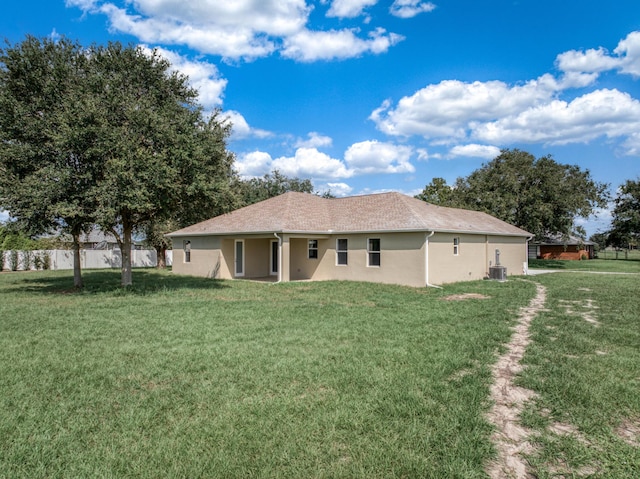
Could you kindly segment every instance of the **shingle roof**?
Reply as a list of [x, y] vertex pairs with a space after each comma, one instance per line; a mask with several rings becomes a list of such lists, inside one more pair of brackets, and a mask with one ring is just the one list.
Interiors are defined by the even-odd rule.
[[548, 235], [544, 237], [541, 241], [532, 241], [531, 244], [534, 245], [543, 245], [547, 246], [558, 245], [595, 245], [595, 243], [587, 240], [582, 239], [572, 235], [566, 236], [559, 233], [558, 234]]
[[329, 199], [305, 193], [290, 192], [187, 227], [169, 234], [168, 236], [221, 235], [269, 233], [314, 233], [318, 234], [339, 233], [407, 231], [428, 231], [494, 234], [514, 236], [532, 236], [525, 231], [482, 212], [436, 206], [396, 192]]

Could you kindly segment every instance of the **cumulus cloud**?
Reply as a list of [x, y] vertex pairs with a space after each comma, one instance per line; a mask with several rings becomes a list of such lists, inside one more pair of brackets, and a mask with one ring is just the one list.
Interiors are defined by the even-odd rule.
[[[189, 76], [189, 84], [199, 92], [199, 101], [202, 106], [207, 109], [212, 109], [223, 104], [223, 93], [228, 81], [221, 77], [219, 72], [216, 66], [205, 61], [194, 61], [169, 50], [161, 48], [154, 49], [164, 58], [170, 62], [174, 70]], [[142, 49], [149, 54], [154, 50], [145, 45], [141, 45]]]
[[436, 7], [434, 4], [428, 1], [418, 0], [395, 0], [389, 9], [391, 14], [397, 17], [404, 18], [411, 18], [421, 13], [433, 11]]
[[626, 93], [615, 90], [602, 89], [592, 92], [579, 97], [570, 102], [554, 100], [542, 106], [527, 109], [515, 115], [506, 116], [498, 120], [474, 126], [472, 136], [484, 141], [499, 143], [528, 142], [539, 142], [552, 144], [585, 143], [602, 136], [612, 138], [633, 135], [640, 130], [640, 102]]
[[[66, 0], [67, 6], [81, 8], [85, 13], [106, 15], [112, 30], [132, 35], [146, 43], [169, 45], [185, 45], [202, 53], [218, 55], [230, 60], [244, 59], [249, 60], [270, 55], [279, 50], [284, 57], [302, 61], [327, 60], [347, 58], [369, 53], [378, 54], [385, 52], [403, 38], [399, 35], [378, 28], [366, 33], [351, 29], [324, 31], [308, 30], [309, 16], [313, 6], [309, 6], [305, 0], [239, 0], [232, 2], [185, 2], [181, 0], [143, 0], [127, 1], [123, 8], [113, 0]], [[377, 0], [333, 0], [328, 14], [340, 17], [358, 16], [368, 6], [375, 4]]]
[[327, 14], [328, 17], [351, 18], [359, 16], [362, 14], [365, 8], [375, 5], [378, 0], [333, 0], [330, 8]]
[[343, 162], [328, 155], [314, 148], [298, 148], [293, 157], [287, 157], [285, 156], [274, 159], [272, 163], [273, 169], [277, 169], [285, 175], [298, 177], [327, 179], [348, 178], [353, 176], [354, 172], [348, 169]]
[[532, 80], [522, 85], [510, 86], [502, 81], [479, 82], [467, 83], [455, 80], [445, 80], [438, 84], [430, 85], [407, 97], [402, 98], [394, 109], [388, 99], [369, 116], [377, 125], [380, 130], [390, 135], [403, 136], [421, 135], [427, 138], [440, 138], [445, 137], [462, 139], [466, 137], [468, 129], [473, 122], [486, 121], [500, 117], [517, 113], [527, 108], [549, 101], [558, 89], [558, 82], [550, 75], [544, 75], [536, 80]]
[[322, 135], [317, 132], [309, 132], [307, 138], [308, 139], [298, 139], [295, 144], [295, 148], [299, 148], [303, 147], [308, 148], [313, 148], [326, 147], [331, 146], [333, 141], [330, 137]]
[[321, 60], [337, 60], [356, 57], [366, 53], [380, 54], [385, 52], [391, 47], [405, 38], [394, 33], [387, 33], [383, 28], [377, 28], [368, 34], [368, 38], [364, 39], [357, 35], [358, 31], [354, 29], [319, 31], [303, 30], [296, 34], [285, 38], [282, 56], [303, 62], [311, 62]]
[[262, 176], [272, 171], [272, 158], [268, 153], [260, 151], [256, 151], [247, 153], [238, 157], [235, 163], [235, 168], [239, 175], [245, 178]]
[[251, 137], [260, 138], [265, 138], [270, 136], [273, 134], [268, 131], [256, 128], [252, 128], [241, 113], [233, 110], [226, 110], [221, 116], [222, 119], [231, 123], [232, 124], [231, 137], [232, 140], [238, 140]]
[[476, 157], [491, 160], [500, 154], [500, 149], [497, 147], [488, 145], [472, 144], [468, 144], [466, 145], [458, 145], [454, 147], [449, 151], [449, 155], [451, 158], [462, 157]]
[[410, 173], [415, 171], [414, 166], [409, 162], [414, 150], [409, 146], [399, 145], [371, 140], [353, 144], [345, 151], [345, 160], [348, 166], [357, 174], [390, 173]]
[[593, 73], [599, 73], [611, 70], [617, 70], [623, 73], [635, 76], [640, 76], [640, 31], [633, 31], [626, 38], [620, 41], [618, 45], [611, 55], [606, 48], [601, 47], [584, 51], [573, 50], [560, 54], [556, 59], [556, 64], [559, 69], [564, 72]]
[[337, 197], [343, 197], [348, 195], [352, 193], [353, 189], [351, 186], [343, 182], [329, 182], [325, 184], [318, 185], [317, 190], [322, 193], [325, 192], [329, 192], [333, 195]]

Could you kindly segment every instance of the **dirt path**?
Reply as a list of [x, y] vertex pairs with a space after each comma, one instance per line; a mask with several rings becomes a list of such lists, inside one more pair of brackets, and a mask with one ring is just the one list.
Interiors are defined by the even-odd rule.
[[514, 378], [522, 369], [521, 361], [530, 341], [529, 334], [529, 327], [531, 322], [544, 307], [546, 298], [546, 287], [536, 283], [537, 293], [528, 306], [520, 309], [517, 324], [514, 329], [514, 333], [507, 347], [506, 353], [500, 357], [493, 369], [492, 375], [494, 380], [490, 390], [490, 395], [494, 404], [488, 414], [489, 421], [495, 425], [497, 431], [491, 436], [498, 453], [497, 459], [487, 467], [487, 472], [492, 479], [525, 479], [531, 477], [527, 472], [526, 465], [523, 455], [532, 452], [532, 447], [528, 440], [528, 431], [519, 425], [519, 416], [524, 406], [525, 402], [535, 396], [534, 392], [514, 385]]

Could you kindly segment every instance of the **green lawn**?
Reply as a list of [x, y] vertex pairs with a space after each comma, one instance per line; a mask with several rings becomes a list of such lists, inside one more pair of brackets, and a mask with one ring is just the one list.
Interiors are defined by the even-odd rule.
[[[442, 289], [417, 289], [366, 283], [332, 282], [270, 284], [190, 278], [147, 270], [134, 272], [134, 288], [121, 291], [118, 271], [85, 272], [86, 289], [79, 294], [70, 289], [71, 275], [64, 272], [2, 273], [0, 281], [0, 477], [126, 477], [385, 478], [389, 477], [486, 478], [483, 468], [492, 455], [491, 426], [486, 421], [491, 366], [509, 338], [519, 307], [526, 305], [536, 292], [532, 283], [514, 279], [504, 283], [481, 281], [450, 285]], [[637, 306], [638, 277], [556, 274], [533, 278], [549, 286], [550, 310], [533, 323], [534, 341], [525, 359], [529, 365], [521, 381], [541, 396], [527, 411], [526, 424], [540, 432], [540, 454], [530, 458], [541, 478], [549, 471], [555, 438], [544, 433], [547, 422], [569, 419], [596, 446], [582, 462], [598, 464], [595, 477], [638, 477], [608, 474], [633, 472], [639, 463], [638, 448], [627, 446], [611, 432], [624, 419], [640, 418], [638, 386], [640, 345]], [[582, 298], [591, 293], [598, 307], [598, 329], [563, 313], [560, 300]], [[578, 447], [572, 442], [557, 453], [569, 464], [583, 464], [569, 452]], [[489, 298], [445, 301], [446, 296], [464, 293], [481, 293]]]
[[575, 261], [569, 260], [551, 260], [529, 259], [529, 269], [543, 269], [558, 270], [577, 271], [600, 272], [613, 272], [636, 273], [640, 273], [640, 258], [636, 259], [635, 258], [626, 260], [598, 259]]
[[640, 277], [629, 275], [606, 275], [558, 273], [535, 277], [548, 288], [546, 309], [532, 325], [532, 341], [523, 360], [526, 365], [519, 384], [537, 392], [538, 398], [530, 403], [523, 417], [525, 424], [534, 430], [534, 442], [539, 449], [530, 459], [540, 479], [561, 477], [626, 478], [640, 478], [640, 316], [637, 311], [640, 304]]

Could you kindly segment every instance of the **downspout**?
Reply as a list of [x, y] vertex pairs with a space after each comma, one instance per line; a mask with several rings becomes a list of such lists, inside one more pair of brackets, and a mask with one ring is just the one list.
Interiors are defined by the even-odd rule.
[[277, 283], [280, 283], [282, 279], [282, 238], [278, 236], [278, 234], [274, 232], [274, 236], [277, 238], [278, 242], [278, 278]]
[[427, 287], [432, 287], [442, 289], [440, 286], [430, 284], [429, 281], [429, 238], [434, 235], [435, 231], [431, 231], [429, 234], [425, 233], [425, 283]]

